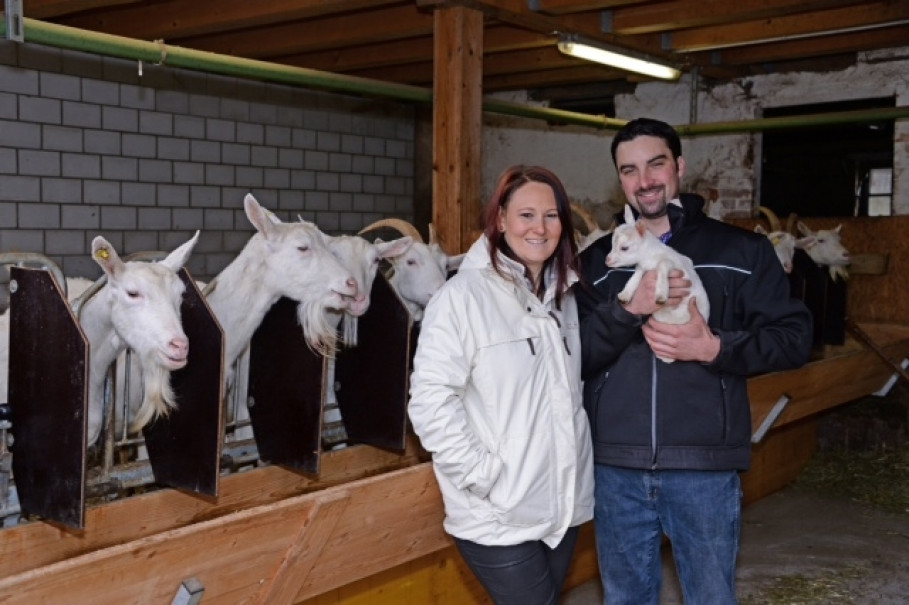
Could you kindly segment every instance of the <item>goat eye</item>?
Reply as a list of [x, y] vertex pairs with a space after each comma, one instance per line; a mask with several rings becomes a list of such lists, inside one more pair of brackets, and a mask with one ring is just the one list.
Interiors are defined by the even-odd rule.
[[308, 252], [310, 248], [306, 245], [302, 245], [297, 247], [298, 251], [303, 252]]
[[416, 265], [416, 261], [413, 259], [408, 259], [406, 263], [407, 265], [412, 266]]
[[136, 299], [140, 297], [140, 293], [136, 290], [128, 290], [127, 292], [127, 296], [131, 299]]

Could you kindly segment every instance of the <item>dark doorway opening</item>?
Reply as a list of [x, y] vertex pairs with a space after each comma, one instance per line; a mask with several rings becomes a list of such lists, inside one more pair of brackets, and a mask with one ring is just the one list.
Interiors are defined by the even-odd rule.
[[[872, 201], [870, 214], [890, 214], [879, 210], [888, 201], [880, 198], [880, 176], [893, 166], [894, 121], [890, 119], [846, 124], [838, 124], [765, 131], [763, 135], [760, 203], [783, 217], [793, 212], [801, 216], [856, 216], [869, 214], [869, 197]], [[895, 98], [889, 97], [764, 109], [764, 117], [795, 116], [855, 110], [895, 107]]]

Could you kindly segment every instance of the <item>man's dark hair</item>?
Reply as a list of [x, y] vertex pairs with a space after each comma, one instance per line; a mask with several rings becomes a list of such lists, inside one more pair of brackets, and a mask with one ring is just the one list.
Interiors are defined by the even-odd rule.
[[678, 134], [673, 127], [664, 122], [649, 118], [638, 118], [628, 122], [616, 133], [611, 145], [611, 151], [614, 164], [616, 163], [616, 151], [619, 143], [630, 141], [640, 136], [653, 136], [663, 139], [666, 143], [673, 155], [673, 159], [677, 160], [681, 155], [681, 142]]

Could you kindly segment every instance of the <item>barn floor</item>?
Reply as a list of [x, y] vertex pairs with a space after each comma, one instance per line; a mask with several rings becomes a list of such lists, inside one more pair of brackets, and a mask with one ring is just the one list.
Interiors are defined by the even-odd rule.
[[[742, 536], [736, 578], [740, 605], [904, 604], [909, 594], [909, 474], [909, 440], [907, 436], [908, 387], [901, 388], [888, 400], [852, 403], [820, 425], [820, 449], [795, 483], [744, 508]], [[660, 605], [677, 605], [683, 603], [669, 547], [663, 554], [664, 571]], [[588, 582], [567, 593], [562, 605], [602, 605], [602, 594], [598, 582]]]

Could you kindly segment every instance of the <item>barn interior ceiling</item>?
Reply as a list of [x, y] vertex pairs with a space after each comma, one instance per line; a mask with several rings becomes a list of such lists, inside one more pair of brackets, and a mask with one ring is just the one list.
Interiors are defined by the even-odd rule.
[[879, 54], [909, 52], [909, 2], [902, 0], [317, 0], [21, 0], [24, 17], [81, 29], [220, 54], [431, 89], [433, 76], [433, 11], [460, 6], [483, 13], [483, 93], [528, 89], [532, 97], [568, 110], [608, 115], [613, 95], [627, 91], [646, 77], [576, 59], [557, 49], [559, 34], [573, 34], [664, 59], [696, 74], [705, 87], [750, 75], [785, 72], [839, 70], [855, 63], [862, 52], [867, 61]]

